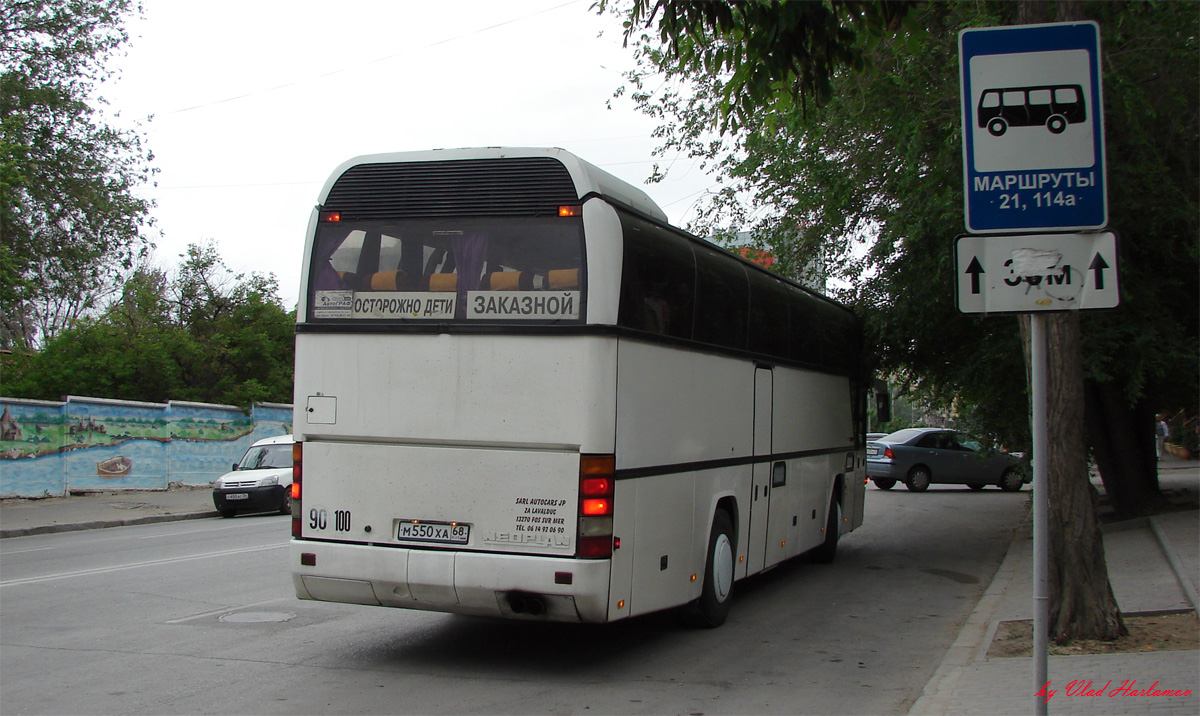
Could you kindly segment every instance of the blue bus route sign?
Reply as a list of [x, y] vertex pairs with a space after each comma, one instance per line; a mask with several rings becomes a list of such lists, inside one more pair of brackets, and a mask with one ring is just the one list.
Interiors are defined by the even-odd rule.
[[959, 34], [964, 163], [966, 230], [971, 233], [1010, 233], [1101, 229], [1107, 224], [1106, 179], [1102, 89], [1099, 70], [1100, 47], [1099, 28], [1094, 21], [966, 29]]

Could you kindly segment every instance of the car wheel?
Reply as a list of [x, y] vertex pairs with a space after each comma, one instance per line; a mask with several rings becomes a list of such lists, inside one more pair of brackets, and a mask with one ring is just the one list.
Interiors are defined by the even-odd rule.
[[891, 490], [895, 485], [897, 480], [889, 478], [873, 478], [873, 482], [878, 489], [885, 490]]
[[837, 545], [839, 537], [841, 517], [841, 505], [835, 496], [831, 502], [825, 530], [825, 538], [822, 544], [810, 552], [810, 557], [813, 562], [824, 564], [832, 563], [836, 555]]
[[280, 503], [279, 513], [282, 515], [291, 515], [290, 487], [288, 487], [284, 493]]
[[922, 492], [926, 490], [931, 483], [931, 473], [928, 467], [922, 466], [917, 466], [911, 469], [905, 482], [907, 488], [911, 491]]
[[707, 558], [701, 596], [689, 605], [687, 616], [689, 621], [698, 626], [713, 628], [725, 623], [729, 611], [734, 581], [735, 557], [734, 541], [735, 537], [731, 519], [726, 511], [718, 510], [715, 515], [708, 545]]
[[979, 491], [984, 489], [985, 485], [982, 483], [969, 483], [968, 486], [971, 490]]
[[1024, 482], [1023, 477], [1016, 469], [1009, 468], [1002, 476], [998, 484], [1001, 489], [1008, 492], [1015, 492], [1022, 489]]
[[236, 510], [231, 509], [227, 508], [219, 508], [218, 511], [223, 518], [232, 518], [236, 514]]

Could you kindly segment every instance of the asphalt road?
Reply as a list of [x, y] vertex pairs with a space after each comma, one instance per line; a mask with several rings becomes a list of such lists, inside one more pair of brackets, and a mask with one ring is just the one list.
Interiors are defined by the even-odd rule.
[[882, 714], [907, 713], [990, 581], [1026, 509], [1029, 494], [935, 486], [925, 493], [883, 492], [868, 486], [865, 526], [844, 538], [833, 566], [794, 561], [739, 584], [729, 622], [715, 630], [692, 630], [667, 613], [601, 626], [496, 621], [432, 613], [296, 601], [287, 568], [288, 517], [259, 515], [6, 539], [0, 546], [0, 709], [5, 714], [300, 714], [437, 713], [660, 714]]

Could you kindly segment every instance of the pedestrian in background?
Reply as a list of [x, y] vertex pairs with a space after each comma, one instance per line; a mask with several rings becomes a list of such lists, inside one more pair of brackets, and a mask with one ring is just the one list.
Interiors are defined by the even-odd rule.
[[1161, 460], [1169, 430], [1168, 424], [1165, 420], [1165, 415], [1161, 414], [1156, 416], [1156, 457]]

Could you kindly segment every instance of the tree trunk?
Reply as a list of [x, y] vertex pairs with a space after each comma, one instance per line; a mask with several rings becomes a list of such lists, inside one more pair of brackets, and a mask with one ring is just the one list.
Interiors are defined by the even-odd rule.
[[1154, 431], [1154, 414], [1143, 398], [1131, 407], [1121, 385], [1087, 380], [1086, 385], [1086, 423], [1089, 440], [1111, 506], [1119, 518], [1126, 519], [1157, 513], [1168, 505], [1159, 489]]
[[[1111, 640], [1127, 633], [1109, 583], [1102, 539], [1097, 518], [1097, 494], [1089, 479], [1084, 431], [1084, 384], [1082, 372], [1082, 340], [1078, 312], [1045, 314], [1047, 349], [1047, 454], [1050, 543], [1049, 548], [1050, 636], [1060, 645], [1079, 638]], [[1019, 25], [1049, 22], [1048, 4], [1043, 0], [1020, 0], [1018, 7]], [[1058, 3], [1058, 21], [1083, 20], [1081, 3], [1065, 0]], [[1021, 326], [1028, 360], [1030, 335], [1028, 317], [1022, 316]]]
[[1084, 437], [1084, 384], [1082, 372], [1082, 343], [1079, 315], [1073, 312], [1045, 316], [1048, 363], [1047, 370], [1047, 402], [1050, 541], [1049, 552], [1050, 612], [1050, 636], [1060, 645], [1079, 638], [1111, 640], [1127, 633], [1109, 583], [1102, 538], [1097, 517], [1097, 494], [1089, 479]]

